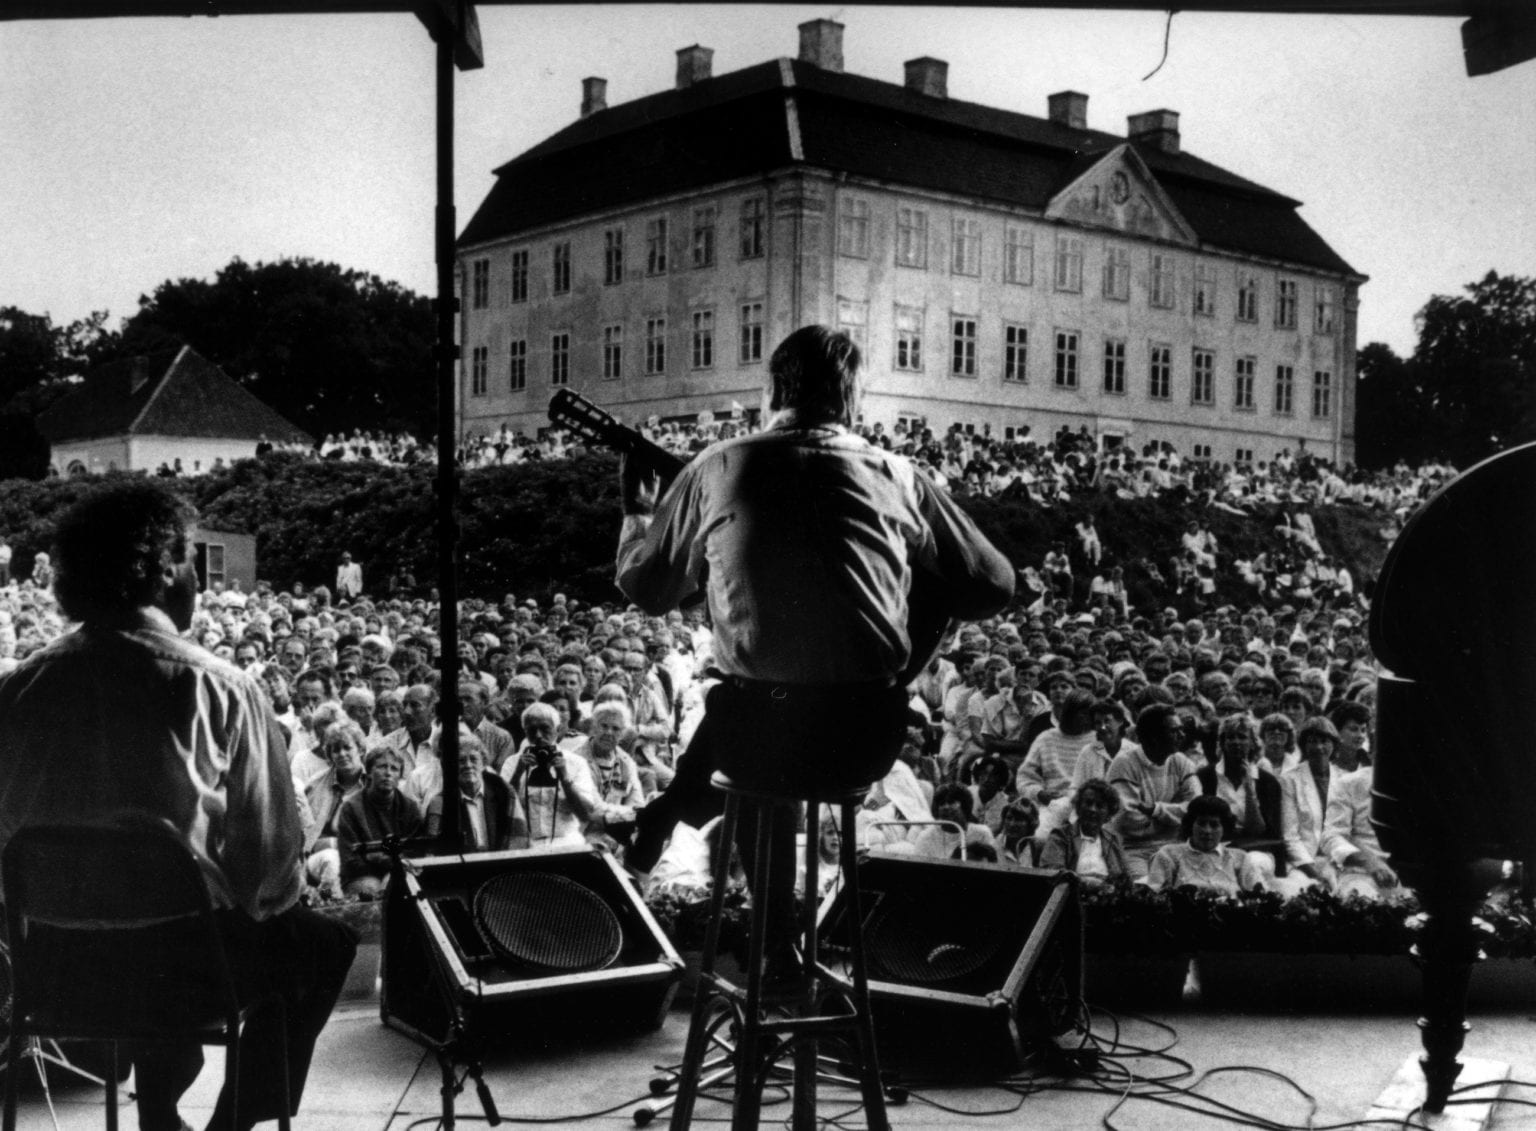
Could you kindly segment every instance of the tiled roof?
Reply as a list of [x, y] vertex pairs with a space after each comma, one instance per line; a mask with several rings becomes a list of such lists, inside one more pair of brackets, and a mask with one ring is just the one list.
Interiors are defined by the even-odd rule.
[[[901, 86], [791, 60], [776, 60], [602, 110], [565, 128], [496, 170], [497, 181], [459, 238], [466, 247], [612, 208], [798, 164], [1043, 211], [1055, 193], [1093, 161], [1126, 140], [1102, 131], [1073, 129], [1044, 119], [961, 101], [925, 96]], [[1352, 274], [1353, 270], [1297, 213], [1298, 202], [1186, 153], [1170, 155], [1148, 144], [1136, 149], [1206, 245]]]
[[122, 358], [91, 371], [82, 384], [44, 411], [37, 420], [39, 431], [53, 443], [131, 434], [257, 440], [263, 433], [272, 441], [313, 443], [309, 437], [187, 345], [137, 358]]

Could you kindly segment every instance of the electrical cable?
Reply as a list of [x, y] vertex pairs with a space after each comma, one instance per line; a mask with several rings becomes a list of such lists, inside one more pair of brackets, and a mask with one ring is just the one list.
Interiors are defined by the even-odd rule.
[[1167, 20], [1165, 26], [1165, 36], [1162, 57], [1154, 69], [1143, 77], [1141, 81], [1145, 82], [1155, 75], [1162, 67], [1167, 60], [1171, 33], [1171, 22], [1178, 9], [1169, 8], [1167, 15]]

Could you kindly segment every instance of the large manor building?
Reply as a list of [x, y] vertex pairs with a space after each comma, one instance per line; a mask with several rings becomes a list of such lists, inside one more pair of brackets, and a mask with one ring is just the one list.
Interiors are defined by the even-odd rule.
[[570, 386], [629, 422], [757, 412], [773, 345], [796, 326], [819, 321], [848, 330], [866, 354], [864, 422], [970, 428], [1003, 437], [1085, 426], [1108, 445], [1171, 442], [1186, 454], [1223, 461], [1268, 460], [1285, 448], [1352, 460], [1357, 294], [1364, 279], [1298, 215], [1298, 202], [1182, 151], [1177, 113], [1163, 109], [1130, 116], [1125, 137], [1088, 128], [1086, 94], [1052, 94], [1044, 119], [947, 98], [947, 63], [930, 57], [908, 61], [903, 86], [843, 72], [841, 24], [818, 19], [800, 26], [800, 54], [713, 77], [708, 48], [679, 50], [676, 89], [608, 107], [604, 79], [584, 80], [580, 119], [505, 165], [459, 240], [462, 364], [458, 427], [463, 435], [542, 427], [553, 389]]

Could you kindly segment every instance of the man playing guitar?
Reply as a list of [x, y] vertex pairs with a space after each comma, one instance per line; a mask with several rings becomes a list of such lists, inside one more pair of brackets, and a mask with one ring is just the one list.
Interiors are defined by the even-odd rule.
[[[910, 463], [868, 443], [849, 430], [858, 413], [860, 350], [847, 335], [813, 324], [786, 337], [770, 359], [769, 424], [765, 431], [715, 444], [693, 459], [658, 501], [658, 481], [627, 454], [620, 469], [624, 516], [617, 556], [617, 586], [648, 614], [661, 615], [703, 594], [712, 620], [721, 681], [707, 696], [705, 717], [682, 759], [673, 785], [641, 813], [640, 838], [627, 859], [638, 871], [649, 869], [679, 814], [714, 804], [709, 777], [715, 769], [752, 788], [794, 798], [808, 782], [854, 787], [888, 773], [906, 733], [908, 674], [914, 657], [907, 616], [915, 569], [936, 578], [947, 617], [979, 618], [1001, 609], [1014, 593], [1014, 569], [962, 511]], [[781, 954], [789, 944], [795, 813], [792, 806], [774, 806], [772, 922], [782, 923]], [[750, 864], [752, 821], [744, 821], [739, 841]]]

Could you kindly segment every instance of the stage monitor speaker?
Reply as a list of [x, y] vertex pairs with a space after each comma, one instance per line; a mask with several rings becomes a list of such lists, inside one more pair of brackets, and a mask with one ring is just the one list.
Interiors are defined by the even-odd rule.
[[625, 873], [610, 855], [585, 847], [560, 847], [407, 859], [391, 880], [384, 916], [381, 1009], [383, 1022], [433, 1049], [455, 1038], [455, 1021], [483, 1049], [536, 1041], [547, 1035], [580, 1035], [659, 1027], [676, 992], [684, 965]]
[[[859, 872], [872, 1009], [882, 1067], [906, 1080], [993, 1079], [1016, 1072], [1030, 1052], [1053, 1054], [1086, 1028], [1082, 989], [1082, 917], [1076, 878], [1070, 873], [931, 859], [876, 852], [860, 861]], [[823, 946], [846, 947], [849, 923], [845, 890], [840, 890], [820, 908], [820, 940]]]

